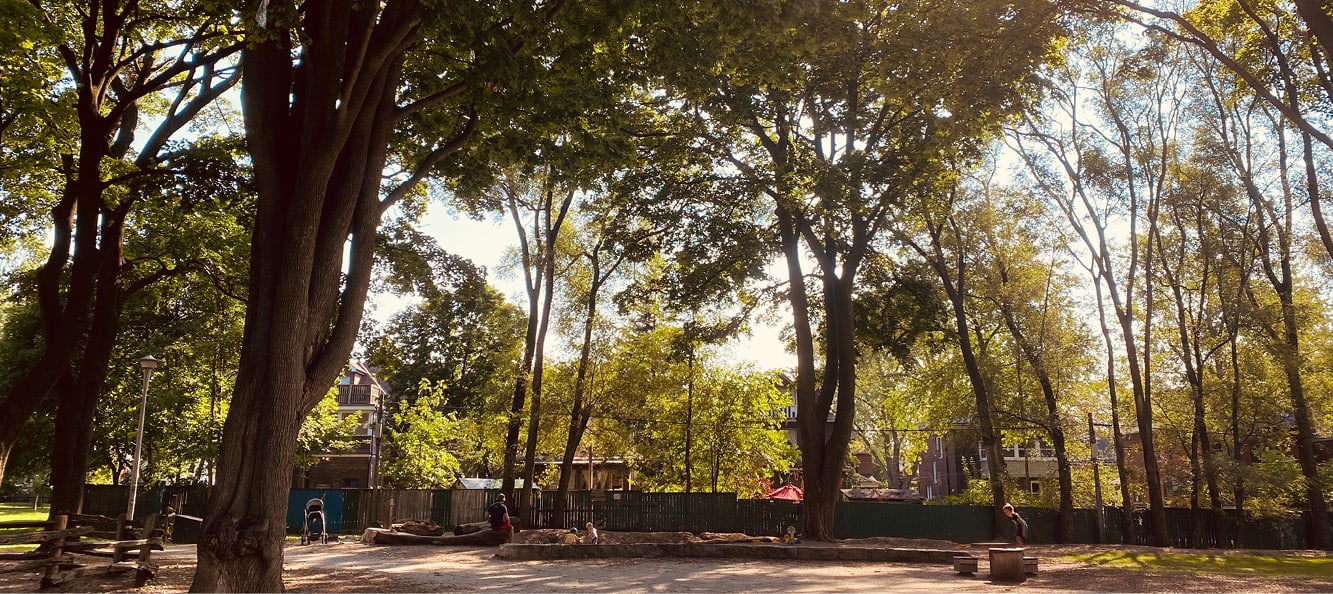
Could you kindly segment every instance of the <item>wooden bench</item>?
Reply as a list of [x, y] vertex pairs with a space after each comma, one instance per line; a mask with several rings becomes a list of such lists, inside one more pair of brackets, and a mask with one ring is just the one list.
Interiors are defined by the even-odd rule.
[[1034, 575], [1038, 572], [1038, 557], [1029, 557], [1025, 556], [1023, 559], [1023, 563], [1024, 573]]
[[979, 563], [979, 558], [975, 556], [963, 553], [965, 554], [958, 554], [953, 557], [953, 568], [958, 574], [972, 576], [978, 571]]

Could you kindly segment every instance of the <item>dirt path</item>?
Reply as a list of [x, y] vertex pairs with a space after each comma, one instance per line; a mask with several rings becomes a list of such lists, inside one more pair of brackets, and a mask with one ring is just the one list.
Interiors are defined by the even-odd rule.
[[[1053, 561], [1051, 557], [1081, 550], [1077, 547], [1031, 547], [1042, 560], [1041, 572], [1020, 585], [991, 583], [987, 577], [985, 560], [977, 577], [956, 576], [947, 566], [859, 562], [851, 563], [701, 559], [614, 559], [508, 562], [494, 558], [495, 547], [373, 546], [350, 543], [288, 547], [285, 558], [287, 590], [297, 592], [772, 592], [899, 591], [935, 593], [1033, 591], [1089, 592], [1304, 592], [1333, 590], [1333, 583], [1299, 579], [1196, 575], [1185, 572], [1148, 572]], [[141, 590], [134, 590], [128, 578], [104, 579], [93, 578], [70, 585], [69, 590], [113, 592], [185, 592], [194, 569], [194, 546], [174, 545], [154, 556], [160, 565], [159, 578]], [[35, 574], [0, 574], [0, 592], [32, 591], [37, 584]], [[857, 544], [902, 545], [861, 541]]]
[[[360, 581], [362, 587], [379, 591], [466, 592], [831, 592], [899, 591], [944, 593], [1031, 590], [1101, 592], [1219, 592], [1230, 591], [1285, 592], [1330, 591], [1333, 584], [1306, 580], [1240, 578], [1196, 575], [1180, 572], [1153, 573], [1043, 560], [1042, 570], [1020, 585], [989, 582], [985, 561], [977, 577], [958, 576], [947, 566], [876, 563], [835, 563], [700, 559], [612, 559], [565, 561], [502, 562], [493, 558], [494, 549], [426, 549], [345, 545], [335, 550], [288, 550], [288, 588], [297, 591], [357, 591], [354, 584], [339, 583], [345, 578], [356, 580], [373, 576], [373, 582]], [[319, 576], [315, 568], [330, 568], [328, 576]]]

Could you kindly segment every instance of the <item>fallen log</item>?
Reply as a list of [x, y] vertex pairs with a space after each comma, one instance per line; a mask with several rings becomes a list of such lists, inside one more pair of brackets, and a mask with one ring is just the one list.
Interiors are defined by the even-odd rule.
[[746, 543], [762, 542], [763, 543], [777, 543], [782, 541], [779, 538], [770, 536], [752, 536], [741, 533], [722, 533], [704, 532], [699, 535], [701, 542], [711, 544]]
[[508, 530], [487, 530], [460, 535], [423, 536], [377, 528], [367, 528], [362, 537], [362, 542], [368, 544], [405, 545], [480, 546], [496, 546], [509, 542], [512, 537], [512, 532]]
[[409, 520], [399, 524], [395, 524], [391, 527], [397, 532], [406, 533], [422, 536], [442, 536], [444, 533], [444, 528], [432, 522], [426, 521]]
[[460, 535], [469, 534], [491, 529], [488, 521], [480, 521], [482, 522], [467, 523], [456, 525], [454, 529], [454, 535]]

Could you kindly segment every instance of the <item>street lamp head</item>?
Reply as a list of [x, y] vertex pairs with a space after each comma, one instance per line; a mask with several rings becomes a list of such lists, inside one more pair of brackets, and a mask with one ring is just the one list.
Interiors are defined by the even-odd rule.
[[162, 361], [155, 358], [152, 355], [148, 355], [139, 359], [139, 366], [145, 370], [153, 370]]

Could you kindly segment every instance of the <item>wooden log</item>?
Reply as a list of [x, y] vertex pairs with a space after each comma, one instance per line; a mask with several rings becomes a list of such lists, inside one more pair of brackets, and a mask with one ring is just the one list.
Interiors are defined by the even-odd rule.
[[[119, 514], [116, 518], [116, 528], [115, 541], [131, 540], [132, 524], [132, 518], [127, 518], [127, 514]], [[123, 549], [117, 548], [113, 548], [112, 563], [113, 565], [120, 562], [124, 553]]]
[[[150, 561], [154, 544], [160, 546], [160, 539], [148, 538], [139, 548], [137, 557], [138, 565], [135, 582], [137, 587], [141, 587], [156, 574], [156, 565]], [[143, 529], [143, 535], [153, 535], [158, 519], [158, 514], [151, 514], [145, 517]]]
[[73, 559], [72, 555], [62, 555], [58, 557], [51, 557], [8, 563], [0, 567], [0, 574], [7, 573], [25, 572], [48, 567], [55, 565], [72, 563]]
[[69, 537], [86, 535], [93, 530], [89, 527], [78, 527], [69, 529], [40, 531], [0, 535], [0, 545], [33, 544], [43, 543]]
[[71, 525], [101, 525], [110, 529], [114, 529], [116, 518], [101, 515], [83, 514], [68, 514], [68, 523]]
[[23, 552], [0, 553], [0, 561], [23, 561], [35, 559], [44, 559], [52, 557], [49, 552], [40, 550], [31, 550]]
[[[116, 554], [115, 550], [98, 550], [104, 548], [107, 543], [88, 543], [98, 545], [90, 550], [79, 550], [73, 551], [79, 554], [104, 558], [114, 558]], [[126, 559], [137, 558], [139, 552], [131, 550], [132, 551], [122, 551], [119, 558]], [[153, 543], [153, 550], [159, 551], [164, 550], [160, 544]]]
[[444, 534], [444, 528], [432, 522], [426, 522], [414, 520], [409, 520], [399, 524], [392, 525], [394, 530], [401, 533], [406, 533], [424, 536], [440, 536]]
[[32, 528], [51, 529], [51, 522], [47, 521], [8, 521], [4, 522], [0, 522], [0, 529]]
[[509, 542], [512, 537], [512, 532], [505, 530], [488, 530], [460, 535], [422, 536], [374, 528], [367, 528], [363, 535], [362, 542], [369, 544], [405, 545], [480, 546], [495, 546]]
[[486, 530], [490, 530], [490, 525], [488, 521], [480, 521], [482, 522], [477, 522], [461, 524], [455, 526], [454, 531], [454, 535], [462, 535], [469, 534]]

